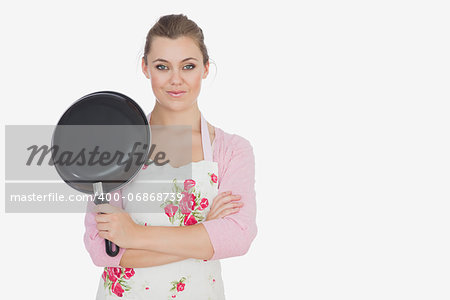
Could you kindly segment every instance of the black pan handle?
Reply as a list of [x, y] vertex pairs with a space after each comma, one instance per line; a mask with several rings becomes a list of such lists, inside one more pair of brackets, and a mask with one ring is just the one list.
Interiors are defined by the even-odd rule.
[[[119, 253], [120, 249], [120, 247], [110, 241], [106, 239], [105, 240], [105, 248], [106, 252], [109, 256], [114, 257]], [[102, 199], [104, 197], [96, 196], [94, 200], [94, 202], [95, 204], [108, 203], [108, 201]], [[105, 213], [101, 213], [99, 214], [103, 214]], [[113, 249], [114, 248], [116, 249]]]
[[[105, 246], [106, 252], [109, 256], [114, 257], [118, 254], [120, 249], [119, 246], [116, 245], [110, 241], [106, 239], [105, 240]], [[115, 247], [115, 250], [112, 249]]]

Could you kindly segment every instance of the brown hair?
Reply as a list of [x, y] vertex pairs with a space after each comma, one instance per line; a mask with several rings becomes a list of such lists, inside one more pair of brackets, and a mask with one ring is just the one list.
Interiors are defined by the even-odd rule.
[[209, 59], [209, 58], [206, 46], [204, 42], [204, 36], [202, 31], [200, 27], [193, 21], [189, 19], [185, 15], [181, 14], [176, 15], [174, 14], [163, 16], [157, 21], [149, 31], [146, 38], [146, 42], [143, 57], [146, 65], [148, 64], [147, 60], [147, 56], [150, 51], [152, 41], [154, 37], [164, 37], [172, 39], [175, 39], [179, 37], [184, 37], [184, 36], [192, 38], [197, 44], [202, 54], [203, 58], [203, 63], [205, 66]]

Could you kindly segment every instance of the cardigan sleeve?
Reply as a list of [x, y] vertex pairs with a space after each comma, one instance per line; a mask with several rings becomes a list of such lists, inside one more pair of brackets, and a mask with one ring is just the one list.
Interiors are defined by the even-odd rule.
[[[119, 252], [115, 257], [111, 257], [106, 253], [105, 248], [105, 239], [98, 236], [98, 231], [96, 227], [96, 223], [95, 218], [96, 213], [94, 210], [95, 205], [92, 201], [88, 201], [86, 214], [84, 222], [85, 226], [84, 241], [85, 247], [89, 254], [93, 262], [96, 266], [103, 267], [120, 267], [119, 263], [126, 249], [124, 248], [120, 248]], [[112, 206], [122, 207], [122, 203], [121, 190], [115, 192], [113, 191], [111, 199], [115, 199], [113, 195], [115, 193], [119, 193], [118, 201], [111, 200], [110, 203]]]
[[230, 141], [231, 147], [226, 152], [230, 154], [226, 155], [222, 162], [222, 175], [219, 179], [219, 193], [230, 191], [234, 194], [240, 195], [243, 205], [238, 213], [232, 214], [219, 219], [208, 220], [202, 223], [205, 226], [214, 249], [214, 254], [211, 260], [221, 259], [231, 257], [244, 255], [248, 250], [257, 233], [256, 214], [255, 171], [255, 160], [252, 146], [249, 141], [244, 138], [234, 134]]

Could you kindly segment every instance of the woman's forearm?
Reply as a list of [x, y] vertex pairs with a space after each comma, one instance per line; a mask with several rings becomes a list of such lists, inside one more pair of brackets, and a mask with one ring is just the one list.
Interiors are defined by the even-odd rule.
[[120, 266], [126, 268], [140, 268], [157, 266], [179, 261], [186, 259], [188, 257], [182, 257], [153, 251], [138, 249], [132, 249], [128, 248], [124, 253], [120, 261]]
[[137, 231], [136, 247], [131, 247], [134, 248], [158, 252], [175, 256], [200, 259], [210, 259], [214, 253], [214, 249], [209, 238], [208, 233], [205, 228], [201, 223], [188, 226], [176, 226], [172, 227], [168, 226], [145, 226], [139, 225]]

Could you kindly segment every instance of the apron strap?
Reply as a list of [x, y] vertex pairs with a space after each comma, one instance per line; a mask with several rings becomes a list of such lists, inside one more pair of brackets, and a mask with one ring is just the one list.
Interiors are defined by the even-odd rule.
[[203, 114], [201, 114], [201, 126], [202, 142], [203, 150], [204, 160], [213, 162], [213, 157], [212, 146], [210, 141], [210, 137], [208, 128], [207, 123], [203, 116]]
[[[201, 129], [202, 141], [202, 145], [204, 160], [213, 162], [213, 155], [209, 132], [206, 120], [204, 118], [202, 112], [201, 114]], [[150, 112], [147, 117], [149, 124], [150, 122], [151, 116], [151, 112]]]

